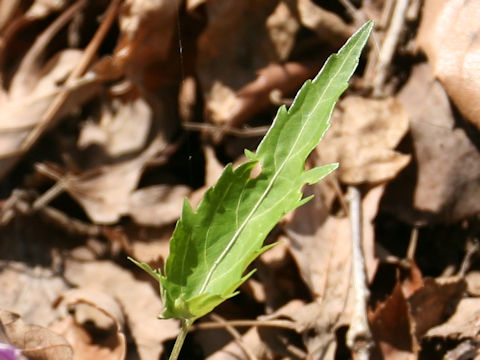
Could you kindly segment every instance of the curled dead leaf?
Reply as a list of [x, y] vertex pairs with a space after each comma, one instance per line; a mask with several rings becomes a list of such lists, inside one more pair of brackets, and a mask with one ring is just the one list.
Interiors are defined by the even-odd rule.
[[71, 347], [65, 339], [65, 338], [44, 327], [26, 323], [17, 314], [1, 309], [0, 312], [0, 324], [4, 331], [10, 343], [18, 348], [22, 349], [22, 352], [27, 358], [39, 360], [73, 360], [73, 351]]
[[297, 6], [300, 20], [303, 25], [313, 31], [324, 41], [332, 45], [333, 48], [338, 48], [353, 34], [354, 30], [351, 26], [346, 24], [342, 19], [342, 18], [333, 12], [326, 10], [312, 0], [297, 0]]
[[160, 314], [162, 310], [162, 304], [158, 292], [147, 282], [137, 280], [130, 272], [109, 261], [98, 261], [85, 263], [70, 261], [66, 264], [65, 276], [71, 283], [81, 287], [91, 287], [92, 282], [97, 289], [116, 299], [121, 306], [123, 313], [127, 314], [126, 323], [136, 344], [138, 353], [142, 360], [158, 360], [164, 348], [163, 342], [174, 338], [178, 333], [179, 326], [175, 320], [171, 319], [159, 321], [153, 314]]
[[[74, 359], [124, 360], [126, 352], [126, 341], [123, 329], [124, 316], [120, 304], [111, 296], [103, 292], [93, 288], [82, 288], [70, 290], [61, 296], [59, 306], [65, 308], [65, 313], [69, 314], [62, 320], [52, 325], [50, 328], [63, 335], [70, 343], [74, 351]], [[102, 337], [97, 335], [102, 333]]]
[[[480, 211], [480, 204], [477, 200], [480, 195], [480, 155], [475, 141], [466, 123], [455, 119], [454, 113], [446, 93], [441, 84], [433, 78], [431, 68], [426, 63], [415, 66], [409, 80], [399, 93], [398, 97], [409, 116], [415, 167], [410, 167], [393, 182], [386, 194], [384, 208], [393, 212], [404, 221], [422, 223], [430, 223], [444, 221], [451, 223], [473, 216]], [[413, 192], [410, 196], [407, 191]]]
[[418, 46], [426, 53], [435, 75], [441, 81], [450, 97], [454, 102], [462, 114], [480, 130], [480, 80], [478, 73], [480, 66], [480, 16], [480, 3], [476, 1], [450, 0], [427, 0], [423, 8], [423, 15], [417, 38]]

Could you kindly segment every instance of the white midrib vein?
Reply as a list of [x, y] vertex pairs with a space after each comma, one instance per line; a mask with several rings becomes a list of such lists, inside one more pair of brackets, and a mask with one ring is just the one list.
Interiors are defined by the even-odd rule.
[[[289, 160], [299, 140], [302, 136], [303, 131], [308, 122], [309, 121], [305, 121], [300, 131], [298, 136], [284, 161], [274, 175], [264, 192], [259, 199], [248, 215], [237, 230], [225, 248], [212, 265], [199, 291], [199, 295], [203, 293], [208, 285], [215, 270], [231, 249], [250, 220], [270, 191], [279, 175]], [[339, 69], [330, 79], [323, 92], [310, 114], [316, 112], [318, 106], [323, 103], [325, 94], [330, 87], [333, 80], [342, 70], [345, 63], [349, 57], [351, 52], [355, 47], [353, 45], [349, 52], [344, 56], [344, 60]]]

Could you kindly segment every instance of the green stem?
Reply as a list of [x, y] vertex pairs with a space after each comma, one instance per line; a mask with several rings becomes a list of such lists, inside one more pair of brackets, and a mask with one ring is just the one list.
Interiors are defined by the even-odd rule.
[[182, 326], [180, 332], [177, 337], [172, 351], [170, 355], [169, 360], [177, 360], [183, 345], [185, 339], [189, 329], [193, 323], [193, 321], [191, 320], [182, 319], [181, 322]]

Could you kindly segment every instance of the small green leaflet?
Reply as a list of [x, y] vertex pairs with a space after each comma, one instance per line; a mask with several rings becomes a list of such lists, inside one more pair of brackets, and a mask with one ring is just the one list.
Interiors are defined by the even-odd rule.
[[[249, 161], [233, 170], [231, 164], [227, 165], [217, 183], [207, 191], [195, 212], [185, 199], [181, 218], [178, 222], [170, 242], [170, 254], [166, 262], [164, 274], [143, 263], [134, 262], [159, 281], [165, 309], [161, 318], [179, 318], [191, 322], [208, 313], [220, 303], [236, 294], [236, 290], [251, 274], [243, 274], [251, 262], [269, 247], [262, 244], [270, 231], [285, 214], [306, 203], [311, 198], [302, 198], [302, 187], [306, 184], [314, 184], [336, 168], [338, 164], [332, 164], [305, 171], [305, 160], [316, 146], [329, 126], [329, 120], [335, 104], [339, 97], [348, 87], [348, 82], [357, 66], [361, 52], [367, 41], [373, 26], [373, 22], [368, 22], [347, 41], [337, 54], [331, 55], [320, 72], [313, 81], [308, 80], [299, 91], [291, 107], [281, 106], [271, 127], [255, 153], [245, 151]], [[261, 167], [260, 176], [250, 178], [251, 171], [258, 162]]]

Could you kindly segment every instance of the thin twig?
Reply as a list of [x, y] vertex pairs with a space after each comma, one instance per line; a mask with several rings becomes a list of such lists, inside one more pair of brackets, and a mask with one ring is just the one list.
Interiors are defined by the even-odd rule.
[[233, 327], [270, 327], [287, 329], [299, 332], [298, 326], [294, 323], [290, 321], [286, 320], [227, 320], [221, 323], [215, 322], [205, 322], [194, 325], [189, 331], [203, 330], [207, 330], [223, 328], [227, 325]]
[[413, 261], [415, 256], [417, 246], [418, 242], [418, 227], [414, 227], [411, 232], [410, 240], [409, 245], [407, 250], [406, 259], [409, 261]]
[[211, 133], [222, 132], [225, 134], [233, 135], [239, 137], [253, 137], [262, 136], [266, 134], [270, 126], [262, 126], [251, 128], [246, 128], [240, 129], [232, 127], [226, 126], [219, 126], [210, 124], [202, 123], [185, 122], [181, 125], [187, 130], [194, 131], [207, 131]]
[[473, 240], [474, 239], [468, 239], [466, 245], [466, 253], [462, 262], [460, 268], [458, 272], [458, 276], [463, 277], [464, 277], [466, 273], [469, 269], [472, 263], [472, 259], [474, 255], [479, 253], [480, 249], [480, 247], [477, 239]]
[[370, 357], [370, 350], [373, 345], [373, 337], [368, 324], [367, 311], [367, 304], [369, 297], [369, 291], [366, 285], [366, 276], [365, 263], [362, 249], [361, 202], [361, 194], [358, 188], [354, 186], [349, 186], [348, 190], [349, 210], [352, 238], [352, 278], [354, 294], [354, 305], [352, 317], [346, 339], [347, 344], [351, 350], [353, 359], [358, 360], [368, 360]]
[[[120, 0], [111, 1], [104, 20], [83, 53], [82, 57], [66, 81], [66, 85], [68, 85], [83, 75], [94, 57], [98, 49], [114, 21], [120, 4]], [[67, 89], [67, 90], [60, 92], [50, 105], [38, 123], [38, 124], [28, 135], [23, 142], [20, 149], [20, 153], [26, 153], [31, 147], [40, 137], [48, 127], [50, 127], [56, 115], [67, 99], [71, 91]]]
[[237, 344], [245, 354], [249, 360], [257, 360], [257, 358], [243, 342], [241, 336], [238, 332], [233, 326], [229, 325], [225, 319], [218, 315], [211, 312], [210, 316], [211, 318], [219, 323], [223, 324], [225, 329], [234, 339]]
[[47, 206], [40, 209], [39, 213], [47, 218], [58, 226], [65, 230], [67, 233], [76, 235], [85, 236], [96, 237], [102, 235], [102, 227], [97, 225], [86, 223], [74, 218], [70, 217], [64, 213], [59, 210], [52, 207]]
[[395, 5], [386, 35], [381, 47], [378, 61], [376, 65], [376, 73], [372, 81], [373, 89], [373, 96], [377, 97], [381, 96], [386, 76], [400, 38], [401, 33], [405, 20], [406, 11], [410, 0], [398, 0]]

